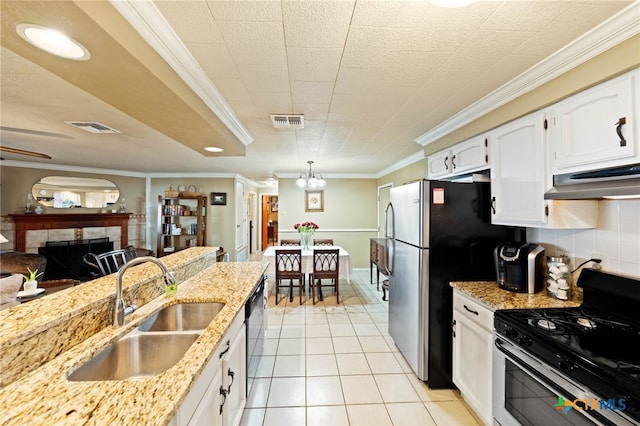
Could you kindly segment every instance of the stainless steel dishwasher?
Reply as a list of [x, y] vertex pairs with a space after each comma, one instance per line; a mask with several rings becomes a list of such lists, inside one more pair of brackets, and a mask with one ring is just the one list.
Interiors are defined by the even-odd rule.
[[265, 279], [263, 276], [246, 303], [245, 308], [246, 344], [247, 368], [247, 384], [246, 389], [248, 395], [257, 372], [261, 356], [263, 352], [265, 329], [265, 315], [266, 303], [264, 291], [265, 285]]

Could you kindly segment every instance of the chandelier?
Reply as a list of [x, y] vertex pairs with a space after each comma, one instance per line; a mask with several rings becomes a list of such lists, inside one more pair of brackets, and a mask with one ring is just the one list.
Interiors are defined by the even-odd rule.
[[301, 188], [321, 188], [326, 185], [326, 181], [323, 179], [321, 174], [312, 172], [312, 167], [313, 161], [306, 161], [309, 165], [309, 171], [307, 174], [301, 173], [299, 178], [296, 181], [296, 185]]

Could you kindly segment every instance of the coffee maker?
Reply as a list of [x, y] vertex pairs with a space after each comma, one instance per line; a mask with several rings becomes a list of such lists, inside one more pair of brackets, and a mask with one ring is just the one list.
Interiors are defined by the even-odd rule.
[[497, 246], [494, 251], [494, 257], [498, 284], [501, 289], [519, 293], [527, 293], [532, 294], [541, 291], [544, 286], [544, 247], [534, 244], [524, 244], [507, 242]]

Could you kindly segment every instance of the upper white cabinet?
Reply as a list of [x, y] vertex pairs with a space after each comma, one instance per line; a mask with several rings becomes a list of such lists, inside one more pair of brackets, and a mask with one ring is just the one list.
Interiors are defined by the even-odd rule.
[[547, 162], [545, 112], [541, 111], [513, 121], [493, 130], [489, 136], [489, 152], [491, 162], [492, 223], [496, 224], [535, 227], [564, 228], [594, 228], [597, 224], [597, 202], [590, 200], [544, 200], [544, 193], [550, 188], [552, 181]]
[[550, 133], [552, 170], [554, 174], [558, 174], [632, 164], [640, 161], [640, 144], [638, 140], [638, 131], [640, 94], [638, 81], [640, 69], [630, 72], [572, 96], [550, 107]]
[[474, 171], [486, 169], [489, 167], [488, 148], [488, 141], [485, 135], [475, 137], [457, 144], [452, 147], [433, 154], [428, 157], [428, 179], [434, 179], [447, 178]]
[[490, 135], [491, 177], [492, 207], [493, 211], [492, 222], [499, 224], [520, 224], [525, 223], [541, 225], [546, 223], [544, 204], [544, 195], [547, 185], [545, 177], [544, 113], [538, 112], [506, 124], [492, 131]]

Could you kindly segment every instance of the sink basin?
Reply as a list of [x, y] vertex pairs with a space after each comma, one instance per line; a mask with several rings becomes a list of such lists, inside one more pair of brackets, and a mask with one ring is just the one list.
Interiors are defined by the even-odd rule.
[[205, 303], [182, 303], [169, 306], [162, 309], [145, 320], [137, 329], [145, 332], [152, 331], [183, 331], [200, 330], [205, 329], [214, 318], [222, 309], [226, 305], [223, 303], [211, 302]]
[[141, 379], [161, 373], [175, 365], [199, 336], [198, 334], [167, 334], [134, 334], [125, 336], [92, 358], [67, 377], [71, 381], [91, 381], [130, 380]]

